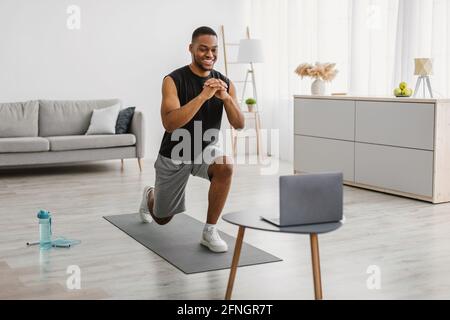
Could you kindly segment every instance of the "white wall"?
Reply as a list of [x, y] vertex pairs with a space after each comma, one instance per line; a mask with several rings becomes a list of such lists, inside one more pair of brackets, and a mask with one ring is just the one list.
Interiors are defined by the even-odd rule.
[[[223, 24], [230, 38], [236, 40], [243, 36], [247, 19], [248, 1], [236, 0], [219, 1], [179, 0], [153, 1], [149, 0], [0, 0], [0, 102], [21, 101], [31, 99], [88, 99], [121, 98], [125, 105], [135, 105], [145, 113], [147, 125], [147, 158], [156, 158], [163, 132], [160, 118], [161, 84], [163, 76], [175, 69], [190, 62], [188, 47], [192, 31], [198, 26], [209, 25], [219, 32], [219, 26]], [[69, 5], [78, 5], [81, 10], [81, 30], [68, 30], [66, 23], [69, 15], [66, 11]], [[216, 67], [223, 71], [221, 60]]]

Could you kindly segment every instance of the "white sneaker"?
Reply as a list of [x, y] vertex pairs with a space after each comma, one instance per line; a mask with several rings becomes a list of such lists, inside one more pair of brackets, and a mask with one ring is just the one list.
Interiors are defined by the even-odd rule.
[[201, 244], [207, 247], [212, 251], [218, 253], [224, 252], [228, 251], [228, 247], [226, 242], [220, 238], [220, 236], [216, 227], [212, 226], [204, 230], [202, 235]]
[[147, 223], [151, 223], [153, 220], [150, 214], [148, 206], [148, 196], [150, 192], [154, 189], [152, 186], [148, 186], [144, 188], [143, 194], [139, 210], [139, 212], [142, 222]]

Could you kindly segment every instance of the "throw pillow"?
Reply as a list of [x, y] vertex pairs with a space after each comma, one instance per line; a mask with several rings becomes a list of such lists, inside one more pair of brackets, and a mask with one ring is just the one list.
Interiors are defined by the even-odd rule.
[[125, 134], [129, 132], [132, 119], [134, 114], [135, 108], [136, 107], [129, 107], [120, 111], [117, 120], [115, 129], [115, 133], [118, 134]]
[[115, 134], [115, 127], [118, 116], [120, 109], [120, 104], [117, 104], [110, 107], [98, 109], [94, 109], [92, 115], [90, 125], [85, 135], [108, 134]]

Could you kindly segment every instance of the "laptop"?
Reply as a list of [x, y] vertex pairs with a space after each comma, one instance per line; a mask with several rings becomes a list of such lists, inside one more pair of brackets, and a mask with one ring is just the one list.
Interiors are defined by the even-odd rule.
[[317, 174], [294, 175], [288, 176], [280, 176], [279, 181], [279, 217], [269, 217], [263, 216], [262, 219], [277, 226], [281, 227], [338, 222], [342, 220], [343, 216], [343, 173], [319, 173]]

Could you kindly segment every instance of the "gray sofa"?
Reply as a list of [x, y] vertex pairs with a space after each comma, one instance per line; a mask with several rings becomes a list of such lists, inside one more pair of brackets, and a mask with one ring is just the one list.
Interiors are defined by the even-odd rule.
[[90, 123], [93, 109], [108, 107], [121, 102], [118, 98], [109, 100], [84, 100], [62, 101], [40, 100], [12, 103], [0, 103], [0, 168], [7, 168], [28, 165], [33, 166], [37, 165], [87, 161], [119, 159], [124, 159], [137, 158], [140, 169], [142, 170], [141, 160], [144, 156], [145, 150], [145, 125], [143, 115], [140, 111], [135, 111], [131, 124], [130, 133], [126, 134], [100, 135], [85, 135]]

